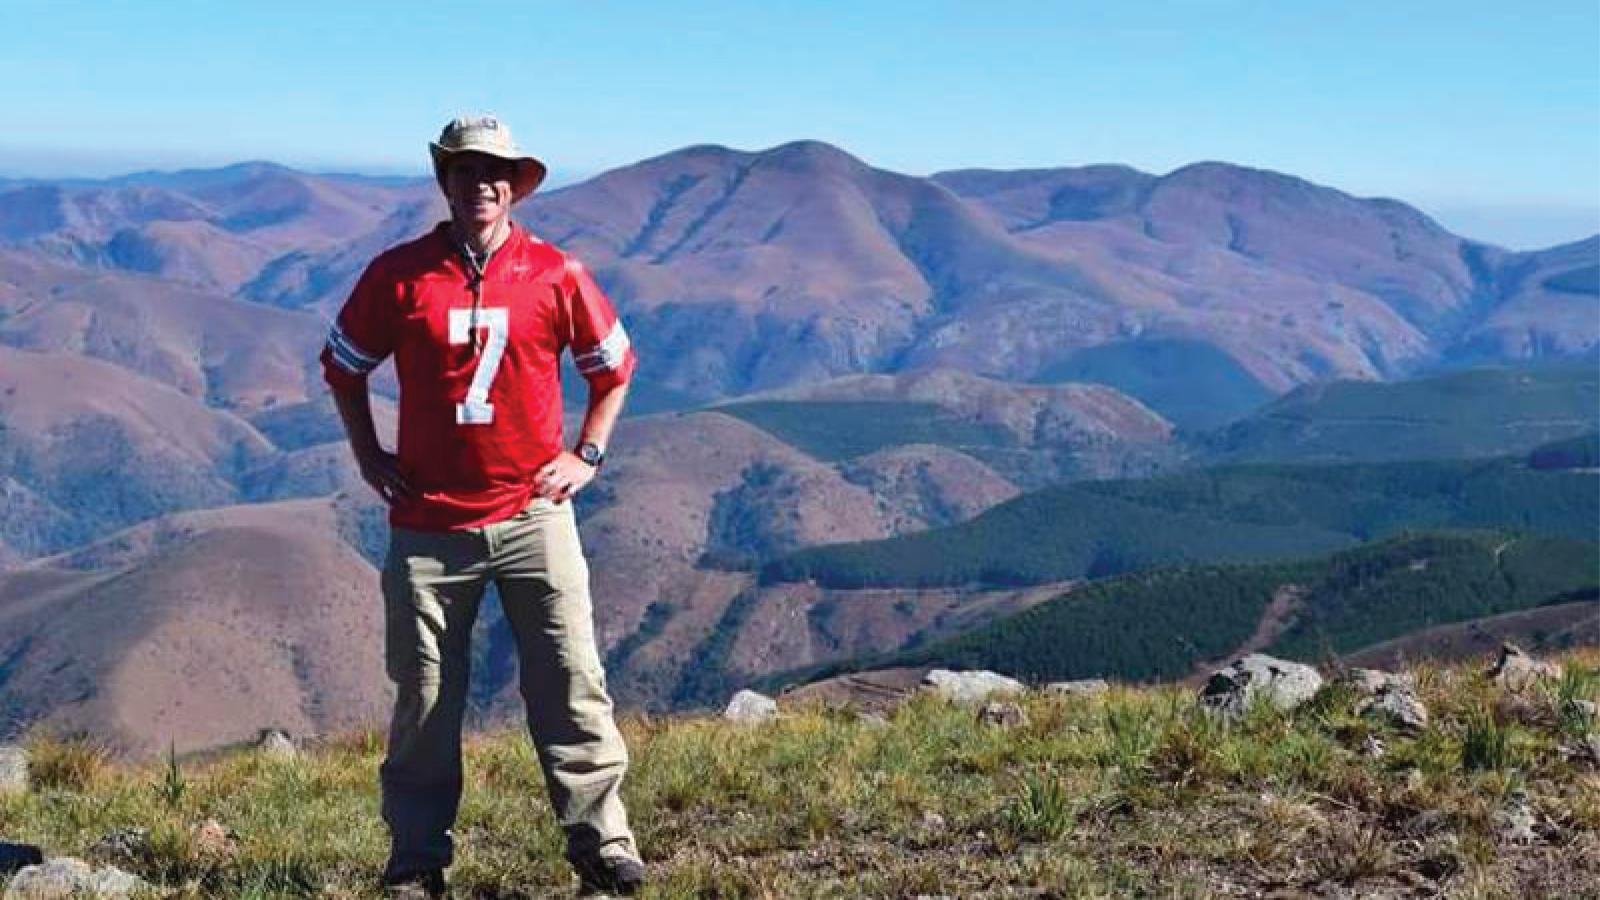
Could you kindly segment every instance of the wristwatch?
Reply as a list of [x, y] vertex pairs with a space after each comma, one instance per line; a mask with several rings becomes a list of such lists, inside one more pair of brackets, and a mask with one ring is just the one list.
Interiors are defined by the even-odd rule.
[[579, 444], [575, 451], [576, 455], [586, 464], [597, 469], [603, 464], [605, 457], [603, 449], [593, 442], [586, 441]]

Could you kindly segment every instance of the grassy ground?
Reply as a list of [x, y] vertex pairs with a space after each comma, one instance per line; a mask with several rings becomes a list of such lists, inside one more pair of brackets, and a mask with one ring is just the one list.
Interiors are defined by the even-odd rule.
[[[1598, 726], [1576, 702], [1600, 694], [1600, 652], [1568, 657], [1568, 675], [1523, 700], [1504, 694], [1474, 669], [1421, 669], [1416, 674], [1433, 722], [1410, 738], [1350, 712], [1350, 697], [1332, 688], [1291, 716], [1258, 707], [1240, 725], [1226, 726], [1200, 713], [1186, 688], [1120, 689], [1094, 699], [1031, 695], [1022, 701], [1030, 723], [1010, 731], [980, 724], [971, 711], [919, 697], [883, 723], [820, 709], [795, 712], [765, 726], [741, 727], [716, 721], [627, 721], [623, 725], [636, 762], [626, 791], [644, 853], [653, 868], [652, 897], [1073, 897], [1262, 895], [1523, 897], [1600, 896], [1600, 777], [1593, 762], [1567, 753]], [[322, 746], [298, 761], [278, 762], [250, 753], [143, 768], [122, 767], [86, 743], [34, 741], [33, 792], [0, 800], [0, 839], [41, 844], [47, 856], [72, 855], [118, 864], [184, 897], [372, 897], [387, 841], [376, 812], [380, 737], [361, 734]], [[472, 738], [452, 883], [457, 897], [567, 897], [573, 888], [527, 740], [508, 733]], [[1532, 839], [1512, 840], [1502, 818], [1519, 807], [1532, 814]], [[233, 832], [227, 841], [199, 827], [209, 818]]]

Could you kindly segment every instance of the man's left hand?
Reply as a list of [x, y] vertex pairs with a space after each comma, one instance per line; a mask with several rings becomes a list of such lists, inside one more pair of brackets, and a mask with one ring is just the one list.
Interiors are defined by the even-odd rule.
[[580, 491], [595, 478], [597, 470], [569, 451], [563, 450], [559, 455], [540, 469], [536, 482], [537, 495], [558, 504], [562, 503]]

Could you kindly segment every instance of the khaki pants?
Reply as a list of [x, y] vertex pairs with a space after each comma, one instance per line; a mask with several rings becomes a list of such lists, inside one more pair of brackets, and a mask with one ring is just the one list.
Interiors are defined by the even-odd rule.
[[393, 839], [386, 875], [393, 878], [450, 865], [453, 856], [450, 832], [457, 814], [462, 788], [461, 726], [468, 692], [471, 636], [481, 596], [491, 579], [496, 585], [517, 649], [527, 720], [555, 813], [567, 836], [569, 859], [576, 861], [603, 855], [638, 856], [619, 791], [629, 759], [615, 722], [594, 637], [588, 579], [571, 503], [556, 505], [541, 498], [510, 520], [459, 532], [431, 533], [394, 528], [382, 579], [386, 610], [386, 667], [398, 690], [386, 759], [381, 768], [382, 812]]

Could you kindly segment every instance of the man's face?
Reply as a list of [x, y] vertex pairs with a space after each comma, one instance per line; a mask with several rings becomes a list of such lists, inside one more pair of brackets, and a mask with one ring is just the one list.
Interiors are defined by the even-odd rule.
[[452, 157], [445, 171], [444, 188], [452, 214], [456, 221], [465, 225], [487, 226], [508, 213], [511, 205], [512, 195], [511, 183], [515, 169], [514, 162], [474, 152], [465, 152]]

